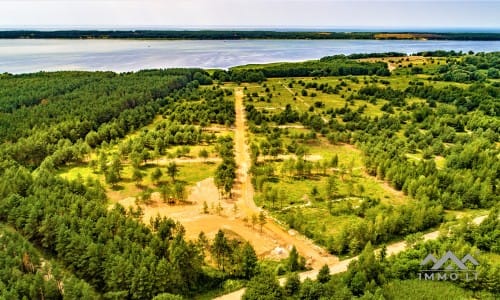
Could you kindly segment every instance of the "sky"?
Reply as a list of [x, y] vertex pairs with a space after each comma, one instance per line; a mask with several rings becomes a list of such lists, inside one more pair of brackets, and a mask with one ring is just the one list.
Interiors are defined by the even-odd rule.
[[406, 28], [416, 29], [437, 28], [479, 28], [500, 29], [500, 0], [481, 1], [467, 0], [458, 1], [452, 0], [402, 0], [368, 1], [356, 0], [352, 1], [342, 0], [15, 0], [0, 0], [0, 28], [46, 29], [51, 28], [129, 29], [152, 28], [281, 28], [367, 28], [391, 29]]

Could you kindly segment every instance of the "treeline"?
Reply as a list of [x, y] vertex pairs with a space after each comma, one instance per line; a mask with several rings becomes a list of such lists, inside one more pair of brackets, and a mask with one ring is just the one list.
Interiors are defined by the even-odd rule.
[[457, 107], [457, 112], [463, 114], [477, 109], [490, 116], [500, 116], [500, 104], [498, 100], [500, 96], [500, 86], [495, 84], [490, 85], [480, 84], [476, 84], [463, 88], [450, 85], [442, 88], [437, 88], [431, 85], [415, 85], [409, 86], [405, 91], [407, 97], [416, 97], [426, 99], [429, 105], [435, 107], [437, 102], [448, 104], [451, 104]]
[[330, 61], [340, 59], [356, 59], [371, 58], [375, 58], [396, 57], [403, 57], [407, 56], [407, 53], [397, 52], [385, 52], [381, 53], [358, 53], [346, 55], [342, 54], [338, 55], [328, 56], [321, 58], [320, 61]]
[[[24, 30], [13, 30], [9, 31], [0, 31], [0, 38], [7, 39], [15, 39], [19, 38], [26, 39], [51, 39], [55, 38], [70, 39], [180, 39], [217, 40], [256, 39], [374, 39], [384, 32], [353, 32], [313, 31], [282, 31], [260, 30], [239, 31], [237, 30], [132, 30], [118, 30], [114, 31], [104, 30], [70, 30], [48, 31]], [[443, 40], [500, 40], [500, 34], [496, 33], [425, 33], [407, 33], [412, 35], [411, 39], [420, 37], [424, 37], [428, 39]], [[397, 39], [410, 39], [409, 38], [393, 37]], [[393, 32], [389, 34], [398, 34]]]
[[259, 66], [257, 67], [239, 67], [233, 68], [228, 71], [220, 71], [214, 75], [214, 78], [222, 81], [251, 82], [260, 82], [267, 78], [290, 77], [334, 76], [357, 75], [369, 75], [390, 76], [387, 64], [379, 62], [372, 63], [362, 62], [346, 59], [330, 59], [326, 58], [318, 61], [312, 61], [293, 63], [283, 63]]
[[[154, 130], [145, 130], [140, 132], [138, 136], [131, 138], [124, 142], [119, 147], [119, 153], [124, 158], [134, 158], [139, 156], [145, 160], [152, 159], [165, 154], [168, 148], [175, 145], [194, 145], [203, 142], [211, 142], [215, 137], [210, 134], [203, 133], [200, 127], [193, 125], [182, 125], [176, 122], [165, 120], [156, 124]], [[143, 153], [148, 152], [147, 155]]]
[[359, 140], [365, 153], [365, 164], [368, 172], [372, 175], [389, 180], [396, 189], [404, 191], [415, 199], [439, 201], [445, 208], [459, 209], [465, 207], [469, 208], [490, 207], [499, 200], [495, 182], [499, 181], [497, 172], [500, 167], [496, 156], [499, 152], [481, 138], [469, 144], [453, 146], [452, 151], [448, 157], [446, 167], [438, 170], [434, 161], [425, 159], [417, 162], [407, 160], [404, 145], [398, 140], [382, 134], [374, 138], [364, 134]]
[[464, 53], [461, 51], [456, 51], [452, 50], [448, 51], [444, 50], [437, 50], [433, 51], [426, 51], [418, 52], [415, 54], [416, 56], [433, 57], [455, 57], [462, 56]]
[[438, 68], [437, 76], [433, 78], [437, 80], [449, 81], [465, 83], [478, 82], [483, 82], [489, 79], [496, 79], [500, 78], [500, 52], [494, 52], [492, 53], [479, 53], [475, 55], [469, 55], [465, 56], [460, 60], [455, 60]]
[[48, 104], [48, 98], [56, 97], [63, 94], [70, 92], [85, 85], [91, 84], [101, 78], [97, 74], [78, 72], [64, 72], [64, 77], [59, 73], [46, 73], [26, 74], [14, 76], [7, 74], [0, 75], [0, 112], [6, 113], [10, 113], [22, 107], [28, 107], [39, 104], [44, 105]]

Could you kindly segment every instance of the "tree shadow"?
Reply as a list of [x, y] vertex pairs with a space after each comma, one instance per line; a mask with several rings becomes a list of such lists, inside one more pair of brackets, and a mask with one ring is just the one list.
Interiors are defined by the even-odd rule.
[[122, 185], [118, 184], [114, 185], [112, 185], [111, 188], [113, 191], [120, 191], [125, 189], [126, 188]]

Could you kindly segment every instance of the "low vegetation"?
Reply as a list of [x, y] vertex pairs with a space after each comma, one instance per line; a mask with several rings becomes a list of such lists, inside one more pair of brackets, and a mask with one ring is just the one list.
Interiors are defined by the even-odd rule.
[[[418, 296], [447, 299], [459, 297], [493, 299], [499, 295], [499, 240], [500, 108], [499, 53], [463, 53], [438, 51], [409, 57], [399, 53], [324, 57], [316, 61], [237, 67], [228, 71], [192, 69], [151, 70], [119, 74], [108, 72], [59, 72], [0, 76], [0, 298], [175, 299], [202, 297], [247, 287], [244, 299], [280, 299], [361, 298], [414, 299]], [[187, 236], [183, 223], [160, 215], [145, 219], [144, 209], [153, 205], [194, 210], [188, 194], [210, 177], [216, 196], [211, 215], [205, 201], [193, 215], [243, 223], [234, 198], [239, 163], [234, 152], [235, 91], [243, 91], [249, 131], [250, 170], [256, 203], [265, 210], [248, 221], [260, 230], [248, 231], [260, 238], [271, 216], [293, 233], [297, 231], [340, 258], [360, 254], [344, 274], [333, 274], [324, 266], [316, 279], [301, 283], [297, 274], [309, 266], [294, 246], [286, 250], [290, 257], [277, 263], [259, 260], [253, 245], [227, 228], [210, 235]], [[478, 260], [478, 281], [428, 282], [418, 280], [419, 263], [430, 253], [440, 257], [449, 250], [462, 257], [468, 252]], [[388, 257], [384, 245], [405, 238], [409, 249], [393, 257]], [[442, 228], [443, 234], [438, 241], [421, 241], [421, 233]], [[470, 216], [489, 211], [489, 216], [479, 225], [470, 221]], [[276, 275], [286, 275], [285, 286], [280, 286]], [[225, 209], [232, 219], [220, 213]]]

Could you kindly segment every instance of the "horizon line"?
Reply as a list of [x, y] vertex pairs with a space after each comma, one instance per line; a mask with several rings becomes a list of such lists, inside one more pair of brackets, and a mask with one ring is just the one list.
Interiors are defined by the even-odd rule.
[[208, 25], [204, 26], [194, 25], [185, 25], [181, 26], [173, 25], [136, 25], [132, 26], [124, 25], [20, 25], [0, 25], [0, 30], [6, 31], [9, 30], [32, 30], [36, 31], [57, 30], [94, 30], [99, 31], [103, 30], [110, 31], [108, 30], [120, 31], [124, 30], [128, 31], [137, 30], [170, 30], [179, 31], [183, 30], [187, 31], [220, 30], [237, 30], [248, 31], [252, 30], [273, 31], [321, 31], [344, 32], [351, 32], [356, 31], [363, 32], [378, 31], [403, 32], [411, 31], [420, 32], [424, 31], [429, 32], [438, 32], [443, 33], [442, 30], [456, 32], [462, 32], [473, 33], [469, 30], [476, 32], [500, 32], [500, 27], [461, 26], [425, 27], [410, 26], [394, 27], [366, 26], [308, 26], [292, 25], [288, 26], [244, 25], [233, 26], [229, 25]]

